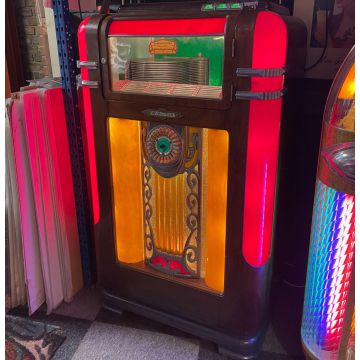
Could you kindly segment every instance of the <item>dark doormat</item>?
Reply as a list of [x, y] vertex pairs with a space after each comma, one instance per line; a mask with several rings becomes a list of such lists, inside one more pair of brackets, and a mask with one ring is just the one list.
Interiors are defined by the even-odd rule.
[[22, 318], [6, 315], [5, 323], [6, 327], [5, 332], [6, 337], [5, 358], [7, 360], [47, 360], [51, 358], [62, 343], [66, 337], [63, 331], [58, 327]]

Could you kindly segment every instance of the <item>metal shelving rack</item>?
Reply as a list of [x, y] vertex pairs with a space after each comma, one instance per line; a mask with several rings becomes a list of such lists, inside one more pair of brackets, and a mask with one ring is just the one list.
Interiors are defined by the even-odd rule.
[[78, 97], [76, 81], [77, 70], [76, 63], [77, 54], [76, 35], [73, 31], [71, 24], [70, 13], [68, 4], [68, 0], [54, 0], [53, 4], [59, 60], [60, 65], [66, 117], [70, 151], [75, 199], [82, 265], [84, 285], [86, 287], [90, 286], [94, 280], [94, 270], [91, 265], [92, 261], [91, 230], [91, 221], [89, 207], [87, 188], [85, 163], [78, 105]]

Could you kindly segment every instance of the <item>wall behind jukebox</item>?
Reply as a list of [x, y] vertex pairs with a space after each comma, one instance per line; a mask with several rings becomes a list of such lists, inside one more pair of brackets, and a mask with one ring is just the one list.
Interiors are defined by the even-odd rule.
[[44, 11], [43, 0], [13, 0], [13, 5], [14, 7], [22, 60], [24, 74], [25, 80], [39, 79], [43, 77], [52, 75], [50, 57], [45, 20], [45, 15]]

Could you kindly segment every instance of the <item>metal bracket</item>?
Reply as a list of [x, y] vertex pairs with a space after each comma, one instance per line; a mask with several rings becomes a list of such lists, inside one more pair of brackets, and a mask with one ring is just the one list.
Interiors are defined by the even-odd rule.
[[235, 96], [236, 100], [273, 100], [281, 98], [284, 94], [286, 89], [282, 89], [280, 90], [269, 92], [261, 92], [241, 91], [236, 91]]
[[94, 61], [81, 61], [77, 60], [77, 67], [79, 68], [96, 69], [98, 68], [98, 62]]
[[282, 76], [286, 73], [286, 69], [284, 68], [270, 68], [266, 69], [246, 68], [237, 68], [236, 71], [236, 75], [239, 77], [271, 77]]
[[78, 84], [79, 86], [83, 86], [91, 88], [97, 88], [99, 87], [99, 83], [98, 81], [90, 80], [85, 80], [79, 79]]
[[259, 5], [259, 1], [255, 0], [256, 1], [251, 1], [243, 2], [243, 6], [251, 9], [256, 9]]

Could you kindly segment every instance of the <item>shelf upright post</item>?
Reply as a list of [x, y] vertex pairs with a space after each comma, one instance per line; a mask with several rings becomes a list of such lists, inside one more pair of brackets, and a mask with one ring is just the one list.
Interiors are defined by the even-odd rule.
[[70, 14], [68, 0], [53, 0], [53, 6], [56, 30], [57, 43], [58, 49], [65, 109], [70, 150], [73, 181], [75, 200], [82, 266], [84, 286], [89, 287], [95, 278], [91, 266], [91, 245], [90, 216], [87, 188], [85, 163], [78, 103], [77, 84], [76, 80], [77, 72], [76, 62], [77, 54], [76, 35], [73, 31], [71, 24]]

